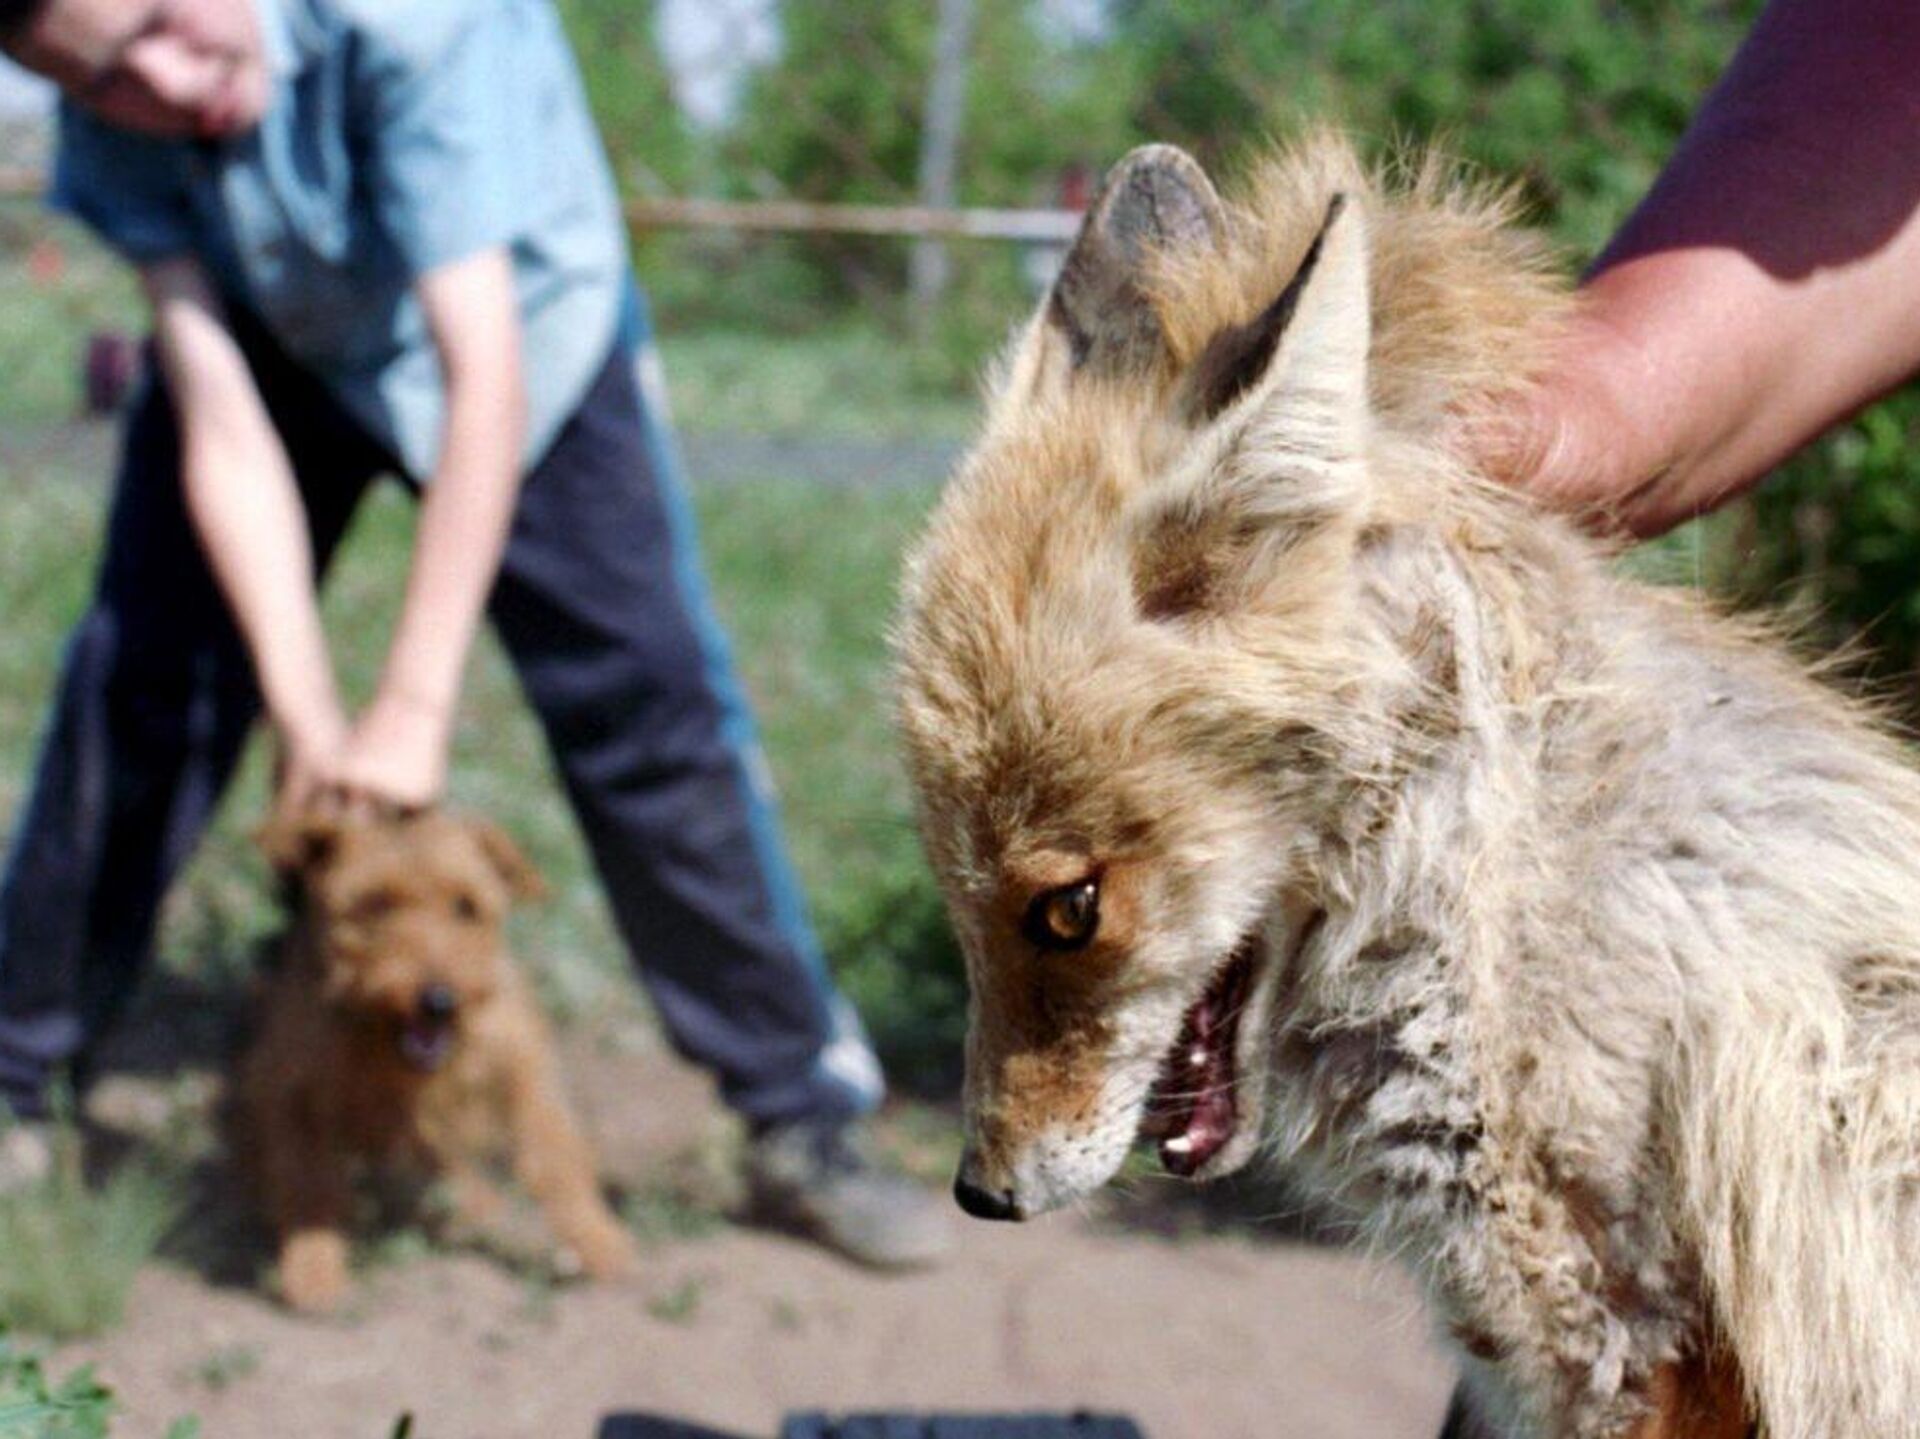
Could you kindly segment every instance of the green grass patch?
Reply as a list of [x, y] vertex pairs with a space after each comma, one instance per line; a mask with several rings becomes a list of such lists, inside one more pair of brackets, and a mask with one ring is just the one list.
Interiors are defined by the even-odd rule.
[[53, 216], [31, 203], [0, 205], [0, 292], [0, 423], [63, 421], [79, 413], [82, 363], [89, 337], [98, 330], [111, 328], [138, 334], [144, 308], [130, 270], [115, 260], [74, 223]]
[[745, 330], [679, 332], [664, 327], [661, 342], [675, 423], [689, 430], [888, 440], [953, 440], [966, 436], [978, 415], [978, 403], [969, 379], [923, 378], [912, 367], [912, 351], [899, 336], [876, 324], [847, 323], [794, 338], [775, 338]]
[[124, 1162], [96, 1186], [82, 1178], [77, 1160], [68, 1155], [46, 1180], [0, 1197], [0, 1300], [0, 1320], [8, 1327], [59, 1340], [97, 1333], [119, 1322], [133, 1278], [183, 1216], [185, 1191], [175, 1178], [146, 1160]]

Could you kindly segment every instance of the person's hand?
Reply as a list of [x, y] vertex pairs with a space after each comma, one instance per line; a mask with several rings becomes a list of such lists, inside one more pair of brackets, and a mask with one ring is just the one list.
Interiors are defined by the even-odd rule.
[[427, 808], [438, 801], [444, 792], [451, 732], [451, 712], [416, 697], [384, 688], [346, 734], [330, 768], [327, 785], [347, 808], [397, 809], [404, 812]]
[[300, 814], [314, 807], [335, 782], [340, 752], [350, 729], [337, 703], [317, 703], [308, 712], [275, 717], [279, 744], [273, 808], [276, 814], [284, 816]]
[[1478, 473], [1519, 490], [1598, 533], [1650, 535], [1689, 517], [1686, 498], [1669, 493], [1673, 464], [1656, 446], [1662, 430], [1649, 406], [1634, 399], [1649, 392], [1645, 366], [1626, 343], [1593, 317], [1577, 322], [1553, 362], [1534, 385], [1504, 397], [1497, 405], [1459, 418], [1450, 444]]

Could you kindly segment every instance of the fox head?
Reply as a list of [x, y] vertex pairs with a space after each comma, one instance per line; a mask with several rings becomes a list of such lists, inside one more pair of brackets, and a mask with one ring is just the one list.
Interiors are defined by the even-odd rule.
[[1112, 170], [1049, 294], [997, 370], [983, 435], [961, 466], [907, 568], [896, 632], [899, 716], [924, 837], [968, 962], [967, 1145], [955, 1193], [970, 1213], [1018, 1219], [1065, 1203], [1106, 1181], [1144, 1131], [1176, 1174], [1214, 1176], [1242, 1164], [1258, 1145], [1274, 1008], [1285, 991], [1286, 961], [1318, 911], [1315, 819], [1364, 778], [1381, 738], [1370, 729], [1376, 687], [1405, 683], [1405, 652], [1356, 624], [1367, 579], [1355, 557], [1393, 522], [1411, 476], [1445, 465], [1431, 439], [1444, 414], [1522, 374], [1553, 296], [1536, 251], [1502, 227], [1504, 202], [1426, 171], [1392, 201], [1337, 140], [1320, 139], [1267, 165], [1246, 204], [1228, 206], [1192, 158], [1165, 145], [1137, 149]]

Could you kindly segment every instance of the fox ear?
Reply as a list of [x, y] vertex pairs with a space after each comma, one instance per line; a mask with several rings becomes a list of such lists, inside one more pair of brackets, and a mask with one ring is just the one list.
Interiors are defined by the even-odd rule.
[[1316, 417], [1321, 424], [1347, 424], [1364, 412], [1371, 327], [1366, 226], [1363, 217], [1342, 193], [1330, 200], [1324, 221], [1291, 280], [1264, 309], [1249, 322], [1220, 331], [1201, 352], [1183, 378], [1181, 401], [1186, 419], [1196, 424], [1216, 419], [1245, 397], [1258, 394], [1281, 402], [1291, 419]]
[[1022, 397], [1082, 373], [1113, 378], [1148, 377], [1158, 373], [1170, 358], [1166, 338], [1142, 281], [1155, 254], [1219, 245], [1227, 222], [1219, 196], [1197, 161], [1177, 147], [1162, 144], [1136, 147], [1108, 172], [1051, 289], [1014, 355], [1006, 390]]
[[1155, 619], [1221, 607], [1237, 584], [1258, 579], [1262, 558], [1290, 544], [1306, 529], [1352, 511], [1363, 499], [1371, 329], [1368, 242], [1364, 213], [1338, 194], [1295, 275], [1261, 314], [1214, 337], [1182, 378], [1177, 404], [1182, 416], [1197, 431], [1193, 450], [1169, 485], [1151, 497], [1141, 515], [1135, 579], [1142, 612]]

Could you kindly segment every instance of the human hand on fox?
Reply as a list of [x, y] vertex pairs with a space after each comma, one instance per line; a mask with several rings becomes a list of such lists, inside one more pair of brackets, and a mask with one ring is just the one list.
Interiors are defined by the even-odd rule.
[[1697, 116], [1652, 190], [1600, 257], [1581, 290], [1584, 303], [1553, 363], [1498, 411], [1462, 419], [1455, 445], [1480, 471], [1577, 515], [1592, 527], [1649, 537], [1713, 508], [1753, 485], [1795, 450], [1920, 370], [1920, 167], [1907, 140], [1920, 86], [1920, 11], [1907, 0], [1774, 0]]

